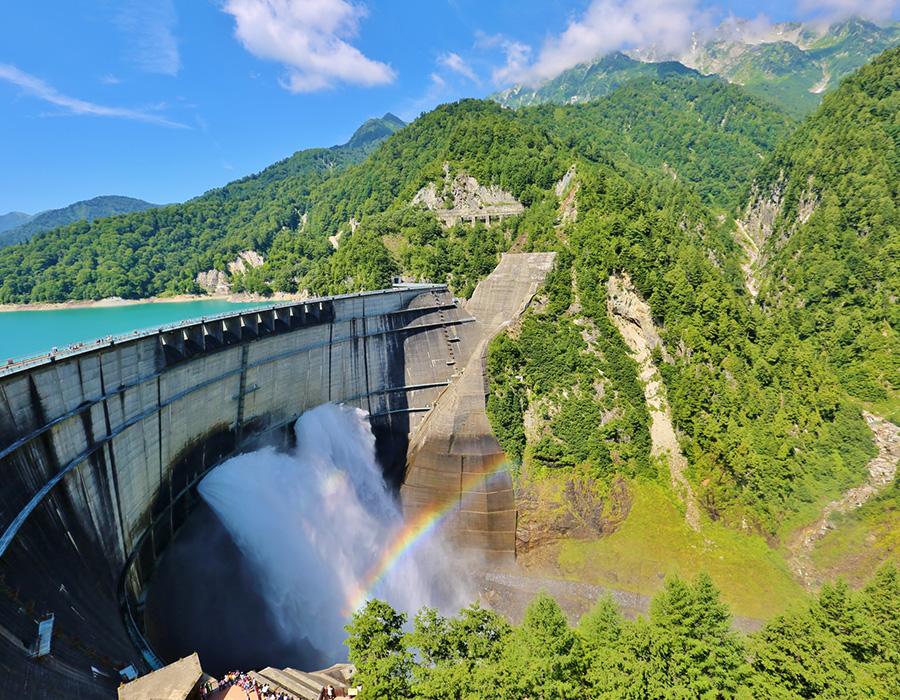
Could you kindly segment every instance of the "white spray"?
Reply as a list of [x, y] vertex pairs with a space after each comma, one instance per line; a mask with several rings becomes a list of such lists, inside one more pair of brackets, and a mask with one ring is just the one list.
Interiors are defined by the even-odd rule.
[[[288, 454], [268, 448], [235, 457], [219, 466], [204, 478], [199, 487], [200, 494], [213, 509], [257, 574], [276, 631], [284, 640], [306, 640], [334, 661], [345, 657], [343, 646], [346, 605], [360, 584], [402, 527], [402, 515], [384, 480], [375, 456], [375, 441], [364, 410], [326, 404], [306, 412], [296, 423], [297, 448]], [[415, 556], [404, 558], [383, 578], [374, 594], [389, 601], [395, 608], [412, 613], [426, 604], [453, 611], [470, 601], [469, 591], [438, 532], [417, 546]]]

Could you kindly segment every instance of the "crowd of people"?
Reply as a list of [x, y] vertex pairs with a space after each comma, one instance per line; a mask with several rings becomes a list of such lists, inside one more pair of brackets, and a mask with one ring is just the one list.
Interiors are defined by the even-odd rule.
[[[246, 673], [238, 671], [227, 672], [221, 680], [208, 680], [201, 688], [201, 700], [217, 697], [219, 692], [234, 687], [242, 689], [246, 694], [247, 700], [302, 700], [291, 694], [281, 690], [275, 691], [266, 683], [261, 683]], [[321, 689], [319, 700], [332, 700], [338, 697], [337, 693], [333, 685], [329, 685]]]
[[219, 691], [234, 687], [242, 689], [246, 694], [247, 700], [301, 700], [294, 695], [281, 691], [275, 691], [266, 683], [262, 683], [252, 678], [249, 674], [238, 671], [233, 671], [228, 673], [219, 681], [208, 680], [201, 688], [201, 699], [212, 698]]

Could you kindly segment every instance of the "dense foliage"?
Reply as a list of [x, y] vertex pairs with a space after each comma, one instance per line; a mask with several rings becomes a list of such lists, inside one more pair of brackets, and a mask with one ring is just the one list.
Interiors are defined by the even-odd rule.
[[900, 311], [897, 302], [900, 291], [900, 131], [896, 125], [900, 108], [900, 48], [885, 53], [844, 82], [839, 90], [825, 98], [821, 108], [775, 153], [754, 186], [762, 198], [780, 195], [780, 210], [763, 252], [761, 300], [788, 325], [797, 329], [798, 337], [811, 339], [836, 370], [844, 386], [856, 396], [869, 401], [883, 400], [900, 390]]
[[[548, 289], [550, 314], [541, 309], [528, 314], [517, 333], [495, 340], [488, 360], [492, 382], [489, 415], [505, 448], [539, 468], [589, 463], [597, 473], [647, 474], [648, 459], [647, 415], [633, 362], [624, 354], [622, 340], [607, 316], [606, 284], [610, 275], [626, 271], [653, 311], [669, 355], [656, 358], [702, 503], [710, 517], [753, 523], [768, 533], [775, 531], [782, 517], [830, 490], [861, 479], [872, 441], [863, 421], [810, 341], [799, 338], [792, 326], [750, 304], [740, 288], [731, 246], [720, 225], [691, 192], [667, 180], [636, 182], [605, 167], [580, 164], [579, 220], [565, 228], [569, 254], [560, 261], [572, 269], [556, 277]], [[530, 439], [521, 428], [526, 422], [533, 426]]]
[[548, 105], [523, 111], [523, 118], [543, 124], [576, 152], [588, 158], [610, 162], [630, 161], [668, 174], [692, 185], [708, 203], [731, 209], [739, 203], [762, 156], [769, 153], [792, 129], [793, 121], [777, 108], [719, 79], [694, 76], [679, 76], [666, 79], [635, 79], [607, 97], [588, 103], [565, 107]]
[[731, 615], [709, 578], [701, 573], [692, 584], [672, 577], [652, 602], [648, 616], [632, 621], [623, 618], [613, 600], [602, 597], [573, 630], [555, 599], [542, 592], [531, 602], [520, 625], [510, 626], [502, 617], [475, 604], [449, 619], [426, 607], [416, 616], [411, 633], [404, 634], [405, 618], [377, 599], [355, 614], [347, 628], [351, 662], [357, 665], [364, 700], [419, 698], [473, 699], [490, 697], [559, 699], [572, 698], [775, 698], [793, 700], [806, 698], [897, 697], [900, 692], [900, 577], [895, 566], [883, 566], [860, 593], [851, 592], [843, 582], [827, 585], [806, 607], [773, 619], [759, 632], [745, 637], [732, 629]]

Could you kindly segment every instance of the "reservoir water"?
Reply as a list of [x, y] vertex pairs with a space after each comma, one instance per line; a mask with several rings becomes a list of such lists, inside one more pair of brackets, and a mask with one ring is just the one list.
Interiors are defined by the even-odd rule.
[[266, 302], [250, 302], [234, 303], [222, 300], [203, 300], [180, 302], [153, 302], [104, 307], [82, 307], [47, 310], [0, 312], [0, 364], [8, 358], [20, 359], [45, 353], [54, 347], [61, 349], [73, 343], [90, 341], [112, 335], [121, 335], [183, 321], [250, 308], [265, 306]]

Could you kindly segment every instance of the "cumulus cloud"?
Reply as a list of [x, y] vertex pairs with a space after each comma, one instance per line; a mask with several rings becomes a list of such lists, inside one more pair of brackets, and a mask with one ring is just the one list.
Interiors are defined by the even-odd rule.
[[131, 58], [144, 72], [175, 76], [180, 71], [181, 63], [177, 40], [174, 34], [177, 17], [173, 0], [126, 0], [120, 4], [116, 17], [116, 25], [129, 36], [131, 43]]
[[686, 48], [689, 44], [692, 32], [705, 20], [697, 0], [593, 0], [582, 16], [572, 19], [562, 34], [547, 38], [533, 63], [529, 61], [530, 48], [517, 42], [507, 40], [501, 46], [506, 54], [506, 63], [494, 72], [495, 81], [501, 84], [512, 82], [535, 84], [552, 78], [567, 69], [611, 51], [648, 45], [653, 45], [658, 52], [671, 53]]
[[365, 7], [345, 0], [225, 0], [223, 10], [235, 18], [235, 34], [245, 49], [259, 58], [279, 62], [288, 69], [282, 84], [292, 92], [309, 92], [332, 87], [339, 82], [368, 86], [386, 84], [394, 81], [395, 73], [389, 65], [369, 58], [348, 42], [358, 35], [360, 20], [367, 15]]
[[899, 0], [799, 0], [797, 4], [799, 10], [808, 16], [822, 19], [829, 22], [842, 20], [854, 16], [858, 16], [877, 21], [887, 20], [893, 16], [900, 8]]
[[471, 67], [459, 54], [452, 52], [447, 52], [439, 56], [437, 60], [438, 65], [442, 66], [466, 78], [472, 82], [479, 84], [480, 80]]
[[120, 118], [174, 128], [188, 128], [186, 125], [176, 122], [150, 110], [145, 110], [105, 106], [62, 94], [46, 82], [9, 64], [0, 64], [0, 80], [16, 85], [27, 94], [64, 109], [73, 114]]

